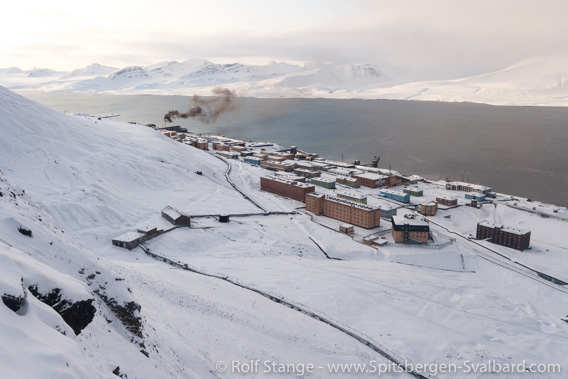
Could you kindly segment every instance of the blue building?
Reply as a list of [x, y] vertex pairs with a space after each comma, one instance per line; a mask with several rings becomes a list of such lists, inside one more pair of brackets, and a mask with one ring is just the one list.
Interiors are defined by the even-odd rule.
[[386, 190], [381, 190], [379, 194], [384, 197], [398, 201], [402, 202], [407, 203], [410, 201], [410, 194], [407, 194], [399, 191], [384, 189]]
[[261, 159], [253, 157], [245, 157], [243, 161], [251, 164], [260, 165]]
[[486, 200], [486, 196], [478, 193], [466, 193], [465, 196], [466, 199], [470, 199], [480, 201], [484, 201]]

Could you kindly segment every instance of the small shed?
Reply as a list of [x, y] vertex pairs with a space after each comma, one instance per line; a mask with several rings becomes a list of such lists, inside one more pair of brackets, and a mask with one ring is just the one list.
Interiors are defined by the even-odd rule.
[[372, 245], [373, 243], [378, 237], [377, 235], [371, 235], [363, 238], [362, 242], [366, 245]]
[[228, 223], [229, 221], [229, 215], [220, 215], [219, 218], [219, 222], [224, 223]]
[[119, 247], [131, 250], [137, 247], [140, 243], [144, 241], [145, 234], [140, 233], [136, 232], [127, 232], [113, 239], [112, 240], [112, 244]]
[[162, 217], [164, 218], [169, 222], [174, 225], [181, 226], [190, 226], [190, 217], [182, 214], [177, 210], [170, 206], [166, 206], [162, 211]]
[[354, 233], [354, 226], [350, 224], [344, 223], [346, 224], [341, 224], [339, 227], [339, 231], [343, 233], [350, 234]]

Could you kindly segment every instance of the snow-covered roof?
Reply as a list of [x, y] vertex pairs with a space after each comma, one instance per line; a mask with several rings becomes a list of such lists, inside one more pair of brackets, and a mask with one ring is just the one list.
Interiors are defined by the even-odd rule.
[[121, 242], [131, 242], [136, 240], [144, 236], [144, 234], [136, 232], [127, 232], [115, 238], [113, 238], [113, 240]]
[[430, 226], [427, 222], [420, 218], [408, 218], [403, 216], [405, 215], [396, 215], [391, 217], [396, 225], [402, 225], [421, 226]]
[[407, 196], [407, 194], [401, 191], [394, 190], [388, 189], [384, 189], [380, 191], [381, 195], [383, 193], [388, 194], [402, 196]]
[[339, 227], [350, 229], [348, 228], [353, 228], [354, 226], [352, 224], [344, 223], [339, 225], [341, 226]]
[[363, 178], [373, 180], [378, 180], [388, 178], [388, 176], [372, 173], [366, 172], [368, 173], [356, 173], [352, 175], [358, 177], [360, 178]]
[[491, 223], [493, 222], [487, 221], [482, 221], [477, 225], [487, 226], [485, 227], [494, 228], [498, 228], [505, 232], [507, 232], [513, 234], [521, 235], [526, 234], [531, 232], [528, 230], [521, 229], [510, 227], [506, 227], [501, 224]]
[[352, 198], [361, 199], [366, 199], [367, 197], [367, 195], [359, 193], [352, 192], [346, 191], [338, 191], [337, 194], [340, 195]]
[[336, 180], [335, 179], [319, 177], [317, 178], [311, 178], [312, 183], [313, 182], [330, 183], [336, 182]]
[[162, 208], [162, 212], [171, 218], [175, 220], [182, 216], [182, 214], [178, 211], [170, 206], [168, 206], [163, 209]]
[[326, 196], [326, 200], [331, 201], [338, 203], [344, 204], [349, 206], [367, 211], [372, 211], [380, 209], [380, 207], [364, 204], [357, 202], [344, 199], [335, 196], [327, 195]]

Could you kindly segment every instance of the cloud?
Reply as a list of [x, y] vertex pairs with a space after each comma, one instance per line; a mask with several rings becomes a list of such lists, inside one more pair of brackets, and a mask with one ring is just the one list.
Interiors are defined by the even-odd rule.
[[[10, 27], [3, 25], [0, 31], [17, 36], [0, 50], [0, 66], [16, 66], [27, 55], [27, 65], [73, 68], [86, 65], [94, 61], [117, 66], [150, 64], [166, 60], [183, 60], [195, 57], [240, 61], [251, 59], [334, 62], [371, 62], [382, 59], [399, 66], [406, 66], [441, 78], [475, 74], [498, 69], [528, 57], [567, 52], [568, 23], [563, 20], [568, 12], [568, 2], [551, 0], [546, 2], [515, 0], [461, 2], [445, 0], [349, 1], [332, 0], [303, 2], [298, 0], [268, 2], [260, 0], [204, 2], [197, 3], [166, 0], [148, 7], [130, 0], [120, 3], [120, 8], [108, 0], [102, 0], [87, 12], [73, 5], [61, 10], [51, 3], [47, 14], [40, 8], [28, 14], [25, 23], [45, 32], [18, 33], [17, 17]], [[49, 46], [59, 47], [50, 52]]]

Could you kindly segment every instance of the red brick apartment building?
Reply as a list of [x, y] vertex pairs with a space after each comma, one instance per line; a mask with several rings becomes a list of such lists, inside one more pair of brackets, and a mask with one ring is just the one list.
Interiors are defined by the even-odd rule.
[[306, 210], [312, 212], [317, 215], [322, 215], [346, 222], [358, 226], [368, 229], [380, 226], [380, 208], [371, 206], [342, 199], [332, 196], [313, 192], [306, 195]]
[[292, 181], [281, 178], [271, 176], [269, 177], [261, 177], [261, 190], [296, 200], [301, 202], [305, 202], [306, 194], [310, 193], [315, 191], [315, 186], [295, 181]]
[[487, 221], [483, 221], [477, 224], [477, 228], [476, 239], [489, 239], [490, 242], [518, 250], [522, 251], [528, 247], [530, 243], [531, 231], [523, 230], [513, 228], [505, 227], [491, 223]]

